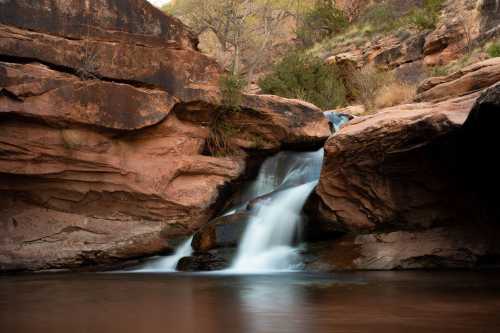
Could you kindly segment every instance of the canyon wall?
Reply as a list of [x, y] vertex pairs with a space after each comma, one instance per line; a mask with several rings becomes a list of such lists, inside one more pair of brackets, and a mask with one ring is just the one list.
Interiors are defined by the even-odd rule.
[[218, 204], [233, 182], [246, 174], [255, 154], [265, 154], [284, 147], [297, 148], [320, 146], [330, 133], [328, 124], [319, 109], [307, 103], [270, 96], [244, 95], [240, 110], [227, 116], [224, 124], [231, 129], [230, 141], [240, 149], [235, 156], [213, 156], [207, 153], [206, 144], [211, 122], [222, 102], [219, 90], [219, 78], [223, 73], [214, 61], [197, 51], [197, 41], [181, 22], [164, 14], [143, 0], [115, 1], [55, 0], [27, 1], [0, 1], [0, 197], [0, 270], [36, 270], [111, 265], [135, 258], [171, 251], [173, 238], [190, 234], [209, 220], [218, 209]]

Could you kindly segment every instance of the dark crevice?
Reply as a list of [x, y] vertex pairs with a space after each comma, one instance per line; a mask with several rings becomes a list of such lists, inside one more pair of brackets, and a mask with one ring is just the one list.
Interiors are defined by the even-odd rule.
[[0, 87], [0, 97], [4, 96], [8, 98], [17, 102], [23, 102], [23, 99], [19, 97], [13, 93], [8, 90], [4, 88]]

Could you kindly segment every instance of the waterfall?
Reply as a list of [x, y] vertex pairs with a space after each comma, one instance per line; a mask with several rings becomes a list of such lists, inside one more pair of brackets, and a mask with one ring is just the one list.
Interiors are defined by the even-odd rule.
[[299, 232], [301, 223], [301, 213], [305, 202], [315, 187], [320, 175], [324, 151], [321, 149], [315, 152], [299, 152], [283, 151], [266, 160], [261, 168], [257, 179], [248, 190], [244, 197], [260, 198], [264, 193], [265, 199], [259, 201], [254, 210], [242, 238], [235, 259], [228, 271], [242, 273], [288, 270], [297, 269], [299, 263], [298, 248], [293, 246]]
[[[224, 216], [242, 212], [251, 215], [239, 245], [236, 256], [228, 272], [245, 273], [294, 270], [300, 268], [299, 248], [295, 246], [297, 242], [301, 227], [303, 206], [319, 180], [323, 160], [324, 150], [320, 149], [313, 152], [303, 152], [283, 151], [265, 160], [260, 169], [257, 179], [243, 188], [237, 196], [233, 197], [232, 206], [220, 215]], [[172, 256], [160, 258], [146, 265], [136, 272], [175, 272], [178, 261], [182, 258], [192, 255], [192, 237], [179, 247]], [[324, 112], [336, 132], [342, 124], [348, 121], [348, 117], [332, 112]]]
[[[258, 178], [244, 194], [243, 198], [256, 198], [268, 193], [266, 200], [259, 204], [252, 215], [241, 240], [236, 257], [229, 271], [243, 273], [288, 270], [298, 269], [300, 263], [298, 249], [294, 244], [301, 225], [301, 213], [306, 200], [314, 189], [319, 179], [325, 150], [321, 149], [315, 152], [281, 152], [265, 161], [260, 170]], [[336, 132], [348, 118], [333, 112], [325, 112], [325, 116], [330, 120]], [[231, 209], [230, 213], [237, 211], [237, 209]]]
[[295, 268], [298, 263], [298, 258], [297, 249], [292, 246], [295, 237], [299, 228], [299, 224], [301, 220], [301, 211], [305, 201], [314, 188], [317, 182], [312, 182], [296, 186], [278, 193], [271, 203], [260, 206], [256, 214], [251, 220], [244, 234], [235, 260], [231, 268], [232, 271], [239, 272], [253, 272], [283, 270], [287, 270]]
[[176, 250], [173, 255], [161, 258], [150, 263], [139, 269], [135, 272], [175, 272], [177, 264], [181, 258], [192, 255], [192, 249], [191, 245], [193, 237], [191, 237], [181, 244]]

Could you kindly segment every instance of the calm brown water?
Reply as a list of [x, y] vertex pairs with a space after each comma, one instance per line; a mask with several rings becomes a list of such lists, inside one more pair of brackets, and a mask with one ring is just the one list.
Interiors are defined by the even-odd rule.
[[230, 332], [257, 332], [261, 333], [284, 332], [455, 332], [500, 332], [500, 273], [464, 273], [388, 272], [384, 273], [341, 274], [329, 275], [292, 274], [264, 276], [240, 276], [133, 274], [34, 275], [28, 276], [0, 277], [0, 332], [53, 332], [57, 333], [94, 332], [170, 332], [174, 333], [193, 332], [211, 333]]

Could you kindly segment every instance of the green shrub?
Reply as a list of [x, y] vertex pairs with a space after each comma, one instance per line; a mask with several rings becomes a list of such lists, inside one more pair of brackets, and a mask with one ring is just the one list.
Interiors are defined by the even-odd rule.
[[418, 29], [421, 30], [435, 29], [438, 22], [440, 13], [444, 0], [426, 0], [422, 8], [415, 9], [409, 13], [407, 19], [410, 25], [412, 25]]
[[374, 32], [386, 31], [390, 31], [396, 29], [400, 24], [399, 19], [395, 9], [392, 5], [385, 3], [380, 3], [374, 5], [369, 8], [365, 14], [361, 17], [361, 21], [371, 26]]
[[429, 15], [427, 11], [424, 9], [417, 9], [415, 10], [414, 10], [409, 14], [408, 19], [409, 23], [414, 26], [418, 29], [421, 30], [434, 29], [436, 25], [436, 17], [433, 15]]
[[500, 42], [498, 41], [489, 46], [486, 51], [487, 51], [488, 55], [493, 58], [496, 57], [500, 57]]
[[259, 81], [259, 85], [263, 92], [277, 95], [289, 98], [297, 98], [305, 100], [314, 104], [323, 109], [332, 109], [346, 104], [346, 90], [342, 74], [337, 66], [327, 64], [320, 58], [301, 53], [295, 52], [284, 57], [281, 62], [275, 65], [272, 72]]
[[344, 12], [335, 7], [334, 3], [328, 2], [320, 2], [309, 12], [305, 14], [301, 25], [297, 31], [297, 35], [304, 45], [305, 46], [310, 46], [328, 37], [330, 37], [343, 31], [349, 26], [349, 22]]
[[247, 82], [242, 76], [235, 74], [228, 74], [230, 73], [220, 76], [219, 84], [219, 88], [221, 93], [223, 107], [234, 110], [238, 110], [240, 106], [242, 101], [243, 91], [246, 86]]
[[239, 75], [227, 73], [221, 76], [219, 82], [219, 87], [221, 95], [221, 106], [215, 109], [209, 123], [210, 132], [206, 142], [206, 148], [212, 156], [228, 156], [240, 154], [240, 149], [232, 142], [231, 138], [239, 132], [239, 128], [235, 127], [234, 122], [230, 120], [234, 112], [238, 112], [242, 103], [243, 95], [243, 91], [246, 86], [246, 81]]

